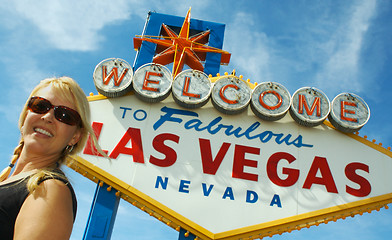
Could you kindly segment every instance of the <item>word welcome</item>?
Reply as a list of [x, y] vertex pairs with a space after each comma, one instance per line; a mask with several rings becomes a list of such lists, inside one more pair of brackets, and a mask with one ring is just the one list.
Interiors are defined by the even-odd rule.
[[144, 101], [151, 103], [161, 101], [167, 97], [172, 91], [174, 100], [181, 106], [188, 108], [194, 108], [201, 107], [211, 99], [212, 103], [216, 109], [225, 114], [237, 114], [246, 110], [249, 105], [256, 116], [264, 120], [273, 121], [281, 119], [288, 111], [296, 122], [304, 126], [312, 127], [321, 124], [327, 117], [337, 129], [346, 132], [356, 132], [366, 124], [370, 116], [368, 105], [359, 97], [354, 94], [348, 93], [339, 94], [331, 103], [326, 95], [321, 91], [315, 88], [307, 87], [298, 89], [292, 97], [285, 87], [278, 83], [270, 82], [265, 82], [257, 85], [252, 89], [250, 84], [233, 75], [221, 76], [212, 84], [206, 74], [197, 70], [188, 69], [180, 73], [173, 79], [169, 70], [164, 66], [153, 63], [146, 64], [137, 69], [134, 74], [128, 63], [120, 59], [109, 59], [101, 62], [94, 70], [94, 82], [97, 89], [101, 94], [110, 97], [116, 97], [124, 95], [133, 89], [136, 95]]

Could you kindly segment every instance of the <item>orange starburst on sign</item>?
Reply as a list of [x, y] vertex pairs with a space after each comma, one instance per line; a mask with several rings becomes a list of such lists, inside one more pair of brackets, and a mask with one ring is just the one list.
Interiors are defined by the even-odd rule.
[[202, 71], [204, 71], [204, 67], [202, 63], [206, 58], [206, 53], [210, 52], [219, 53], [221, 54], [221, 59], [220, 64], [229, 64], [231, 54], [220, 49], [205, 45], [206, 43], [207, 45], [210, 32], [209, 29], [193, 36], [189, 37], [190, 27], [190, 13], [191, 9], [189, 9], [179, 34], [173, 31], [169, 26], [162, 24], [162, 36], [137, 36], [134, 40], [134, 45], [135, 49], [139, 49], [143, 41], [151, 42], [157, 44], [156, 50], [156, 54], [153, 59], [153, 62], [165, 65], [173, 63], [173, 77], [174, 77], [183, 70], [184, 64], [188, 65], [190, 68]]

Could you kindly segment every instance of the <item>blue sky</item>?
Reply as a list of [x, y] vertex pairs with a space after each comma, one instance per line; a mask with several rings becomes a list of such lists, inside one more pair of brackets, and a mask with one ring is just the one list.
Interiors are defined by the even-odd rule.
[[[21, 0], [17, 1], [0, 0], [0, 70], [1, 74], [0, 115], [1, 128], [0, 133], [0, 168], [5, 167], [19, 139], [17, 124], [20, 111], [30, 91], [43, 78], [66, 75], [74, 78], [79, 82], [86, 94], [96, 93], [92, 77], [95, 66], [102, 60], [112, 57], [121, 58], [132, 64], [135, 56], [132, 38], [136, 35], [141, 34], [148, 11], [185, 17], [187, 10], [192, 7], [191, 17], [198, 19], [226, 24], [224, 48], [232, 54], [230, 65], [221, 68], [221, 73], [235, 69], [237, 73], [254, 82], [274, 81], [283, 84], [292, 94], [301, 87], [309, 86], [321, 89], [331, 101], [340, 92], [352, 92], [362, 97], [370, 107], [371, 119], [360, 131], [361, 136], [366, 135], [387, 147], [392, 145], [391, 105], [392, 47], [392, 2], [386, 0], [344, 1], [252, 1], [230, 0], [224, 1], [202, 0], [192, 1], [114, 0], [108, 1], [86, 0], [54, 1], [50, 0], [34, 1]], [[294, 232], [272, 237], [276, 239], [385, 239], [392, 235], [392, 210], [379, 211]], [[177, 232], [129, 204], [121, 200], [113, 233], [112, 239], [178, 239]], [[79, 209], [72, 238], [81, 240], [95, 188], [95, 184], [70, 170], [66, 170], [76, 190], [79, 203]]]

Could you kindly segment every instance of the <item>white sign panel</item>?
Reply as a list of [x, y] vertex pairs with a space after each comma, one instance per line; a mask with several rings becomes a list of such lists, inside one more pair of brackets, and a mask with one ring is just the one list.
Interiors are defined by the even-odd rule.
[[87, 150], [80, 156], [107, 178], [113, 177], [122, 188], [142, 194], [163, 211], [178, 218], [180, 223], [189, 229], [203, 233], [204, 238], [216, 239], [226, 237], [239, 238], [241, 233], [261, 229], [271, 223], [284, 224], [284, 219], [293, 219], [297, 221], [316, 216], [321, 211], [339, 206], [339, 210], [362, 202], [369, 203], [369, 199], [378, 198], [387, 198], [392, 191], [392, 174], [391, 154], [378, 151], [352, 137], [323, 124], [312, 128], [299, 125], [288, 115], [274, 122], [260, 120], [249, 108], [244, 112], [236, 115], [226, 115], [217, 110], [210, 102], [201, 108], [193, 109], [181, 108], [171, 97], [161, 102], [147, 103], [140, 100], [134, 95], [128, 95], [123, 97], [90, 101], [92, 113], [93, 126], [96, 130], [101, 147], [108, 152], [109, 160], [92, 154]]

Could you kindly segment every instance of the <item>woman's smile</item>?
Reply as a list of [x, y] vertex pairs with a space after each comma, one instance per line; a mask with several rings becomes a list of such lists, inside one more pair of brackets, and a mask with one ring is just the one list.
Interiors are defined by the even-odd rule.
[[53, 137], [53, 134], [48, 131], [38, 127], [34, 128], [34, 131], [40, 134], [42, 134], [49, 137]]

